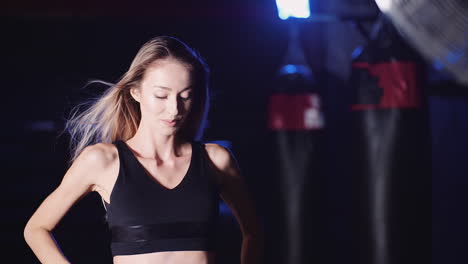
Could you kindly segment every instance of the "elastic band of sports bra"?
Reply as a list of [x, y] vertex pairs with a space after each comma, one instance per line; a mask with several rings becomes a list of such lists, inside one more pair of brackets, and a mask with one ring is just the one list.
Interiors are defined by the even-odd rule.
[[121, 226], [112, 226], [111, 229], [112, 242], [142, 242], [154, 240], [166, 239], [208, 237], [210, 233], [210, 227], [213, 228], [208, 222], [179, 222], [177, 223], [169, 223], [145, 225]]

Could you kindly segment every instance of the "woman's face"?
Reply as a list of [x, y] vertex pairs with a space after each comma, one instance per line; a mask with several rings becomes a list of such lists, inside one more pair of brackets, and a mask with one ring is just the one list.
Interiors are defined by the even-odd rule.
[[191, 77], [189, 68], [174, 58], [168, 58], [155, 61], [146, 71], [139, 89], [132, 89], [132, 96], [139, 102], [142, 116], [142, 121], [149, 122], [157, 131], [167, 135], [172, 135], [180, 128], [186, 117], [191, 107], [192, 101], [192, 96]]

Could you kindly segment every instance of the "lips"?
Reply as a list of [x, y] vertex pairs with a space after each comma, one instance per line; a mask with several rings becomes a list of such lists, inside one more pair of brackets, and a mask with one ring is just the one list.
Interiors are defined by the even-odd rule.
[[175, 119], [176, 120], [162, 120], [166, 125], [171, 126], [175, 126], [177, 124], [179, 120]]

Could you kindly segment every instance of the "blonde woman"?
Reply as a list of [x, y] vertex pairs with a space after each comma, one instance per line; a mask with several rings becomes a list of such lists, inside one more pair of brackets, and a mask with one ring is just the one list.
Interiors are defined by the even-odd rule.
[[117, 84], [112, 86], [84, 112], [72, 116], [66, 126], [71, 135], [73, 153], [70, 167], [65, 174], [61, 183], [42, 203], [30, 218], [24, 230], [25, 240], [42, 263], [70, 263], [53, 239], [52, 231], [67, 212], [79, 199], [92, 191], [98, 192], [104, 202], [111, 235], [111, 248], [114, 264], [136, 263], [173, 264], [207, 264], [215, 263], [214, 241], [215, 223], [218, 213], [218, 198], [222, 198], [231, 209], [239, 223], [243, 237], [241, 256], [241, 264], [259, 264], [261, 250], [260, 225], [245, 185], [234, 158], [228, 150], [216, 144], [204, 144], [200, 142], [208, 109], [208, 68], [196, 52], [176, 38], [162, 36], [150, 40], [141, 47], [128, 70]]

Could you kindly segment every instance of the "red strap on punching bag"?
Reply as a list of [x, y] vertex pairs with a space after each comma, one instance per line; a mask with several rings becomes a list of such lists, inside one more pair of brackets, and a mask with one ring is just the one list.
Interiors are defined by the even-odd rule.
[[[363, 71], [370, 76], [375, 78], [377, 82], [373, 83], [378, 87], [370, 87], [366, 86], [359, 89], [363, 90], [368, 89], [382, 89], [378, 93], [379, 95], [376, 101], [371, 103], [359, 103], [352, 105], [352, 110], [388, 109], [391, 108], [419, 108], [421, 104], [421, 99], [418, 66], [413, 62], [396, 61], [377, 63], [373, 64], [368, 62], [358, 61], [352, 64], [353, 71]], [[366, 91], [358, 91], [362, 93]]]
[[320, 98], [317, 94], [311, 93], [291, 94], [287, 94], [275, 94], [269, 97], [269, 106], [268, 125], [270, 130], [274, 131], [287, 130], [291, 131], [306, 130], [314, 130], [323, 128], [324, 124], [323, 117], [321, 110], [321, 105]]

